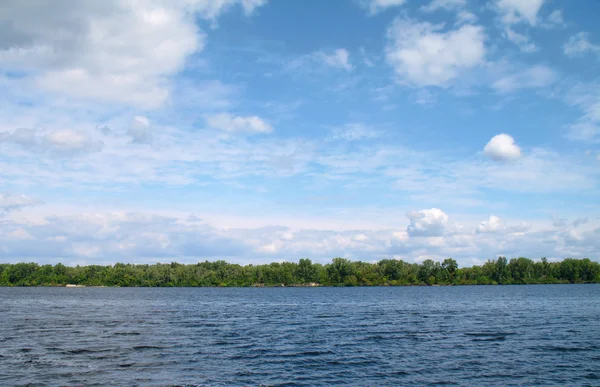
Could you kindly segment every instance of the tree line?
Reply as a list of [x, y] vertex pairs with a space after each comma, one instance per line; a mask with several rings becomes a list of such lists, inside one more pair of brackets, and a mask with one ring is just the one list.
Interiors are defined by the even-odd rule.
[[390, 259], [385, 259], [375, 263], [371, 263], [335, 258], [328, 264], [313, 263], [310, 259], [300, 259], [298, 263], [289, 262], [242, 266], [221, 261], [211, 262], [207, 261], [194, 264], [182, 264], [174, 262], [169, 264], [158, 263], [150, 265], [117, 263], [111, 266], [92, 265], [71, 267], [59, 263], [55, 265], [40, 265], [32, 263], [0, 264], [0, 286], [64, 286], [69, 284], [92, 286], [150, 287], [249, 286], [372, 286], [431, 285], [530, 284], [583, 283], [600, 283], [600, 264], [587, 258], [581, 259], [568, 258], [558, 262], [550, 262], [544, 258], [538, 261], [521, 257], [508, 260], [503, 256], [495, 260], [489, 260], [482, 265], [460, 268], [454, 259], [448, 258], [441, 262], [426, 260], [419, 264]]

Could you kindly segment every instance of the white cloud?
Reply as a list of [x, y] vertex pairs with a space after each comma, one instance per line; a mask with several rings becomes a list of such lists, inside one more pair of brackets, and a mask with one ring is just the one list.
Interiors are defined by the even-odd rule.
[[272, 126], [262, 119], [256, 116], [236, 116], [226, 113], [221, 113], [206, 117], [206, 122], [209, 127], [232, 133], [269, 133], [273, 131]]
[[502, 161], [513, 160], [517, 159], [521, 157], [521, 150], [519, 146], [515, 144], [514, 138], [509, 135], [505, 134], [500, 134], [495, 136], [485, 145], [484, 150], [484, 154], [490, 158], [495, 161]]
[[407, 216], [410, 222], [406, 230], [409, 236], [428, 236], [426, 237], [440, 236], [444, 235], [448, 222], [448, 217], [442, 210], [435, 208], [416, 211], [408, 212]]
[[562, 28], [566, 26], [563, 15], [562, 10], [555, 10], [550, 13], [544, 26], [548, 28]]
[[552, 223], [555, 228], [566, 228], [568, 224], [568, 220], [566, 218], [562, 218], [555, 215], [553, 215], [552, 218]]
[[458, 25], [459, 24], [468, 23], [474, 23], [478, 20], [476, 16], [472, 13], [468, 11], [464, 10], [459, 10], [456, 16]]
[[497, 0], [496, 5], [498, 12], [499, 12], [504, 23], [509, 24], [513, 24], [521, 22], [525, 22], [533, 26], [536, 25], [538, 17], [538, 13], [542, 7], [545, 0]]
[[536, 65], [524, 70], [503, 76], [492, 84], [492, 88], [501, 93], [509, 93], [519, 89], [532, 88], [541, 88], [546, 87], [554, 83], [557, 78], [555, 71], [548, 67], [543, 65]]
[[102, 141], [96, 140], [83, 131], [78, 131], [70, 129], [61, 129], [46, 131], [31, 129], [20, 128], [11, 133], [5, 132], [0, 132], [0, 144], [5, 143], [11, 145], [16, 145], [26, 150], [34, 152], [46, 152], [65, 155], [72, 155], [82, 153], [100, 152], [105, 145]]
[[128, 129], [127, 133], [131, 138], [132, 143], [144, 144], [149, 144], [152, 140], [152, 128], [150, 122], [148, 118], [144, 116], [135, 116], [132, 123]]
[[578, 84], [566, 93], [565, 99], [568, 104], [578, 107], [583, 113], [576, 122], [568, 126], [569, 131], [567, 137], [572, 140], [590, 142], [597, 142], [600, 138], [600, 92], [598, 92], [600, 85], [596, 82], [586, 84]]
[[[468, 160], [448, 165], [442, 172], [447, 173], [454, 171], [452, 176], [456, 177], [454, 184], [458, 187], [476, 187], [480, 189], [491, 188], [508, 192], [569, 193], [575, 189], [579, 192], [594, 192], [599, 172], [592, 166], [577, 157], [570, 157], [562, 153], [553, 152], [538, 148], [534, 148], [524, 155], [510, 163], [501, 163], [491, 160], [478, 164]], [[517, 157], [519, 151], [508, 146], [509, 154], [498, 153], [497, 157]]]
[[365, 124], [361, 123], [350, 123], [332, 130], [332, 139], [337, 140], [353, 141], [357, 141], [367, 139], [377, 138], [380, 134], [377, 130]]
[[483, 63], [485, 58], [485, 36], [482, 26], [464, 25], [457, 29], [441, 32], [443, 26], [417, 22], [404, 18], [397, 18], [388, 30], [388, 36], [389, 42], [386, 48], [386, 58], [389, 64], [393, 67], [401, 82], [417, 86], [445, 86], [464, 72]]
[[420, 10], [427, 12], [433, 12], [437, 10], [443, 9], [448, 10], [455, 10], [463, 8], [466, 6], [467, 2], [466, 0], [433, 0], [428, 4], [420, 7]]
[[420, 7], [420, 11], [431, 13], [440, 10], [452, 11], [456, 12], [457, 24], [470, 23], [474, 23], [477, 21], [477, 17], [472, 13], [466, 9], [467, 1], [465, 0], [433, 0], [428, 4]]
[[322, 52], [315, 54], [318, 59], [327, 65], [331, 67], [344, 69], [348, 71], [352, 70], [352, 66], [349, 61], [349, 54], [347, 50], [343, 49], [335, 49], [331, 54], [327, 54]]
[[597, 141], [600, 136], [600, 124], [588, 121], [583, 120], [575, 123], [569, 126], [569, 131], [567, 137], [572, 140], [579, 141]]
[[35, 240], [35, 238], [25, 230], [21, 228], [20, 228], [8, 233], [7, 232], [8, 239], [13, 240]]
[[284, 70], [288, 72], [296, 74], [300, 71], [306, 71], [310, 73], [314, 72], [316, 69], [321, 70], [326, 67], [345, 70], [349, 72], [353, 70], [353, 66], [350, 60], [350, 53], [344, 47], [332, 50], [322, 50], [313, 52], [293, 58], [285, 63]]
[[573, 221], [573, 227], [577, 227], [581, 225], [588, 224], [589, 222], [589, 221], [588, 217], [580, 217], [582, 218], [578, 218]]
[[[227, 0], [211, 1], [205, 0], [157, 1], [89, 1], [67, 0], [56, 3], [36, 2], [33, 9], [30, 1], [10, 0], [3, 5], [3, 16], [16, 23], [3, 23], [0, 29], [0, 69], [25, 71], [28, 79], [44, 89], [76, 98], [88, 98], [114, 103], [125, 103], [147, 108], [154, 108], [163, 104], [169, 97], [170, 77], [182, 69], [188, 56], [203, 49], [205, 37], [199, 30], [194, 20], [195, 10], [206, 18], [213, 18], [238, 1]], [[241, 4], [249, 12], [265, 1], [242, 0]]]
[[100, 151], [104, 146], [101, 142], [93, 140], [85, 133], [69, 129], [59, 130], [48, 133], [44, 138], [44, 142], [53, 150], [61, 152], [71, 153], [86, 152], [86, 151], [93, 152]]
[[281, 239], [284, 240], [290, 241], [294, 239], [294, 234], [292, 232], [286, 231], [281, 234]]
[[497, 232], [503, 229], [504, 227], [502, 220], [498, 216], [491, 215], [487, 221], [480, 222], [476, 230], [477, 233], [492, 233]]
[[25, 207], [36, 205], [41, 203], [36, 199], [29, 196], [19, 194], [3, 193], [0, 192], [0, 216], [12, 211], [19, 210]]
[[87, 257], [88, 264], [110, 264], [119, 261], [142, 263], [161, 261], [195, 262], [206, 259], [220, 259], [243, 264], [296, 259], [307, 256], [318, 262], [329, 262], [335, 255], [364, 260], [398, 258], [417, 263], [426, 256], [438, 260], [451, 256], [462, 266], [482, 262], [478, 260], [498, 255], [561, 258], [568, 256], [582, 257], [598, 251], [598, 224], [575, 229], [541, 226], [491, 227], [494, 232], [476, 232], [477, 223], [469, 223], [467, 227], [448, 232], [447, 217], [441, 210], [434, 209], [419, 211], [409, 214], [409, 231], [400, 231], [388, 228], [376, 229], [323, 228], [321, 220], [312, 221], [320, 228], [296, 228], [292, 231], [288, 226], [256, 227], [257, 220], [246, 219], [247, 227], [223, 228], [186, 213], [160, 214], [151, 212], [103, 211], [90, 214], [76, 210], [51, 209], [47, 215], [35, 221], [29, 219], [27, 209], [6, 221], [0, 222], [0, 237], [3, 241], [3, 252], [0, 259], [12, 262], [23, 259], [45, 263], [62, 261], [67, 264], [74, 264], [83, 256]]
[[593, 44], [589, 40], [589, 34], [586, 32], [580, 32], [570, 37], [568, 41], [563, 45], [564, 54], [570, 57], [579, 57], [583, 56], [588, 53], [596, 54], [600, 56], [600, 45]]
[[506, 38], [517, 45], [522, 52], [530, 53], [535, 52], [539, 50], [537, 46], [531, 40], [528, 36], [519, 33], [515, 31], [512, 28], [508, 27], [505, 29]]
[[403, 5], [407, 0], [363, 0], [362, 3], [368, 9], [370, 14], [373, 15], [389, 8]]
[[227, 10], [231, 7], [238, 4], [242, 7], [246, 15], [250, 15], [258, 8], [267, 4], [267, 0], [187, 0], [190, 4], [191, 9], [200, 14], [203, 18], [214, 21], [219, 15]]

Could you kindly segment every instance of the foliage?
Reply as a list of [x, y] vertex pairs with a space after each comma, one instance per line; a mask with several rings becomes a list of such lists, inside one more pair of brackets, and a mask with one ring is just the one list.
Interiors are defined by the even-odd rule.
[[0, 264], [0, 286], [63, 286], [67, 284], [95, 286], [151, 287], [188, 286], [192, 287], [205, 286], [303, 286], [319, 284], [329, 286], [448, 285], [501, 284], [591, 283], [600, 283], [600, 264], [589, 259], [566, 259], [561, 262], [549, 262], [544, 257], [539, 261], [521, 257], [508, 260], [503, 256], [495, 260], [489, 260], [481, 266], [459, 268], [455, 260], [447, 257], [442, 263], [427, 259], [420, 264], [388, 259], [373, 263], [359, 262], [341, 258], [334, 258], [331, 263], [323, 265], [305, 258], [296, 263], [289, 262], [242, 266], [221, 261], [211, 262], [207, 261], [188, 265], [174, 262], [169, 264], [138, 265], [118, 263], [112, 266], [101, 266], [95, 265], [70, 267], [59, 263], [53, 266], [33, 263]]

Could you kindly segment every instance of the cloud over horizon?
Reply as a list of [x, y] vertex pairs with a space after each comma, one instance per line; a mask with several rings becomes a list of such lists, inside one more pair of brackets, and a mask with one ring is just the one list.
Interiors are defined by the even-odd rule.
[[258, 0], [107, 1], [101, 2], [66, 0], [50, 5], [42, 2], [5, 0], [0, 13], [14, 23], [0, 23], [0, 223], [0, 262], [20, 261], [86, 263], [184, 261], [225, 259], [240, 263], [281, 261], [309, 257], [324, 263], [336, 255], [369, 261], [387, 258], [414, 262], [452, 257], [465, 266], [501, 255], [559, 258], [578, 257], [600, 258], [600, 191], [600, 30], [588, 15], [575, 12], [572, 4], [533, 0], [488, 0], [480, 5], [466, 0], [363, 0], [343, 4], [324, 2], [319, 9], [297, 10], [299, 3]]

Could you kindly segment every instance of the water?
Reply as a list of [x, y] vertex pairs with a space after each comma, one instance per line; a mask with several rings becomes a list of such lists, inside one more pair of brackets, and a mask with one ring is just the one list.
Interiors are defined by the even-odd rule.
[[577, 385], [600, 386], [600, 285], [544, 285], [537, 286], [419, 287], [378, 288], [181, 288], [163, 289], [133, 288], [0, 288], [0, 385], [100, 386], [187, 385], [231, 386], [244, 385], [432, 385]]

